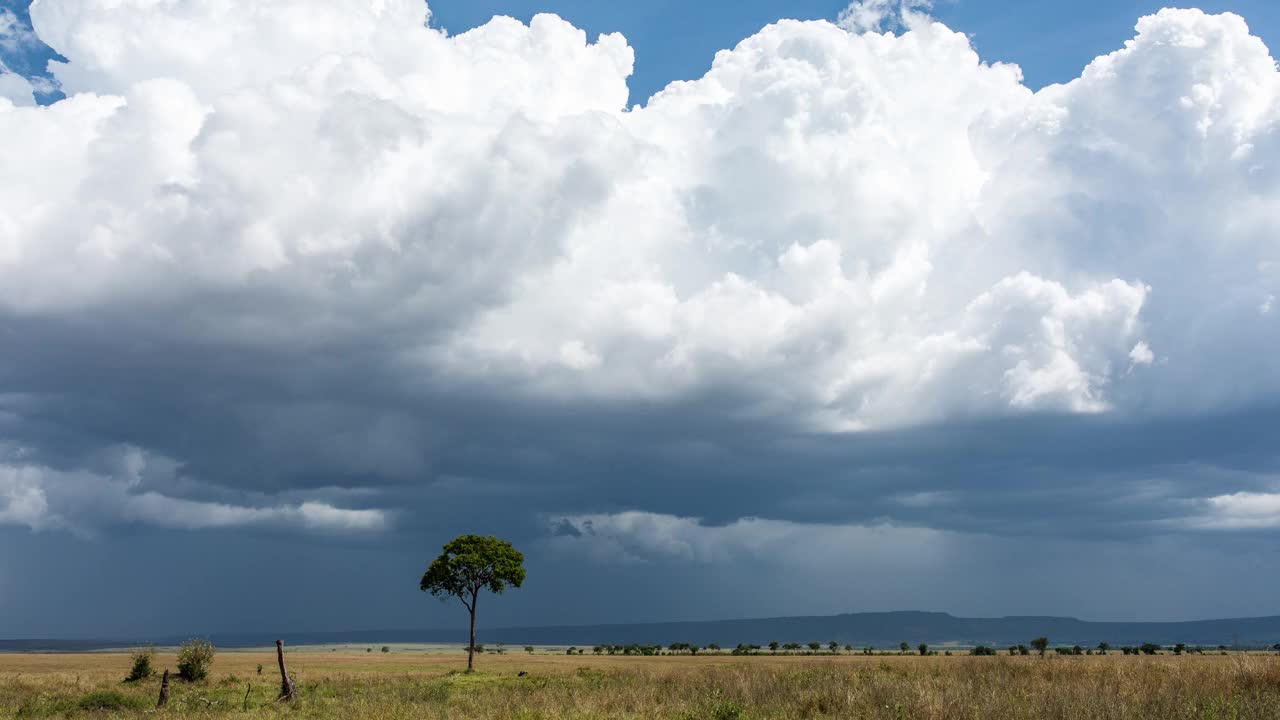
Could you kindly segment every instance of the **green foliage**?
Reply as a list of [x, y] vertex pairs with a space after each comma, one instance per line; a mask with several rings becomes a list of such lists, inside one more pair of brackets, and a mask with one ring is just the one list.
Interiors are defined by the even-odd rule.
[[177, 663], [179, 677], [190, 682], [197, 682], [206, 680], [215, 655], [216, 649], [212, 643], [205, 639], [191, 639], [181, 645], [179, 649]]
[[456, 538], [445, 545], [442, 554], [432, 562], [420, 581], [420, 589], [440, 598], [457, 597], [473, 611], [475, 598], [484, 588], [495, 594], [502, 594], [508, 586], [519, 588], [525, 579], [524, 556], [509, 543], [492, 536], [464, 535]]
[[812, 641], [808, 643], [808, 648], [812, 651], [817, 652], [821, 647], [821, 643], [816, 641]]
[[[997, 654], [995, 649], [987, 646], [980, 645], [972, 649], [971, 655], [978, 656], [994, 656]], [[1016, 651], [1016, 648], [1011, 648], [1011, 651]]]
[[906, 642], [901, 642], [899, 647], [901, 651], [905, 653], [910, 650], [910, 645]]
[[149, 703], [146, 699], [112, 690], [98, 690], [84, 695], [76, 701], [76, 709], [87, 712], [108, 712], [139, 711], [149, 709]]
[[1142, 654], [1149, 655], [1154, 655], [1158, 653], [1161, 648], [1158, 644], [1149, 643], [1143, 643], [1138, 649]]
[[380, 652], [385, 653], [389, 653], [390, 651], [390, 647], [385, 645], [380, 648]]
[[131, 669], [124, 682], [136, 682], [150, 678], [154, 673], [153, 662], [155, 653], [153, 647], [147, 646], [133, 650], [130, 655], [132, 663]]
[[1039, 655], [1044, 656], [1049, 645], [1049, 641], [1047, 637], [1042, 636], [1032, 640], [1030, 643], [1031, 648], [1037, 651]]
[[928, 645], [925, 643], [920, 643], [917, 648], [921, 656], [925, 656], [929, 654]]

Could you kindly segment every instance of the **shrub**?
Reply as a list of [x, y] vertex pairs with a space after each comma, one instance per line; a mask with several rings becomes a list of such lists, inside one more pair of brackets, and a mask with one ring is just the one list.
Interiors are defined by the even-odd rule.
[[[977, 656], [994, 656], [997, 654], [994, 648], [980, 645], [972, 649], [971, 654]], [[1011, 651], [1016, 650], [1011, 647]]]
[[385, 645], [381, 647], [380, 652], [385, 653], [389, 653], [390, 651], [390, 647]]
[[179, 677], [190, 682], [204, 681], [208, 676], [210, 667], [213, 661], [216, 649], [212, 643], [205, 639], [191, 639], [181, 645], [178, 654], [177, 664]]
[[136, 682], [150, 678], [154, 673], [153, 664], [154, 654], [154, 648], [149, 646], [136, 649], [131, 653], [132, 667], [124, 682]]

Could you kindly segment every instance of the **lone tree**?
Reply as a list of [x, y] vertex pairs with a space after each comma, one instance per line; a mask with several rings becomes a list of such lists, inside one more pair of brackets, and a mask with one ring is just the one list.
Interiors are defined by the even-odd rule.
[[1030, 644], [1032, 648], [1038, 652], [1040, 656], [1044, 656], [1049, 644], [1048, 638], [1043, 636], [1032, 640]]
[[457, 597], [467, 609], [470, 616], [470, 641], [468, 645], [468, 673], [473, 671], [476, 646], [475, 624], [477, 600], [482, 590], [486, 589], [495, 594], [502, 594], [508, 585], [519, 589], [527, 575], [523, 565], [524, 556], [509, 543], [492, 536], [462, 535], [444, 545], [442, 554], [432, 562], [420, 582], [420, 589], [446, 601], [451, 597]]

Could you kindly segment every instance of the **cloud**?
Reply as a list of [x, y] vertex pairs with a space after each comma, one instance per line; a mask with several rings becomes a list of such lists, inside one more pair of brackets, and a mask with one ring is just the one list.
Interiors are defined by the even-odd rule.
[[936, 562], [948, 534], [925, 528], [896, 527], [891, 525], [825, 525], [745, 517], [724, 526], [705, 525], [701, 519], [637, 511], [628, 512], [558, 517], [551, 521], [553, 536], [548, 542], [554, 552], [580, 554], [602, 564], [671, 561], [715, 566], [747, 557], [752, 560], [791, 565], [821, 565], [832, 552], [876, 557], [876, 565], [930, 564]]
[[1239, 492], [1210, 498], [1204, 502], [1206, 514], [1192, 519], [1192, 526], [1201, 528], [1226, 530], [1231, 529], [1271, 529], [1280, 528], [1280, 493]]
[[879, 32], [887, 26], [891, 28], [912, 26], [927, 22], [929, 19], [925, 13], [932, 5], [931, 0], [855, 0], [838, 15], [837, 24], [854, 33]]
[[0, 61], [0, 101], [6, 101], [18, 106], [35, 104], [34, 97], [34, 87], [27, 79], [9, 70], [4, 64]]
[[[23, 525], [169, 521], [188, 528], [283, 523], [295, 527], [378, 527], [386, 517], [324, 504], [306, 493], [332, 487], [371, 490], [381, 507], [445, 476], [507, 482], [534, 499], [511, 513], [555, 510], [565, 495], [580, 495], [582, 514], [617, 508], [604, 451], [671, 472], [624, 506], [679, 518], [706, 514], [672, 506], [687, 488], [740, 477], [758, 487], [804, 463], [806, 479], [769, 495], [792, 516], [822, 511], [874, 527], [866, 512], [911, 513], [915, 525], [1010, 521], [1047, 497], [1079, 505], [1141, 496], [1151, 478], [1094, 467], [1075, 497], [1043, 482], [1004, 480], [998, 460], [946, 455], [965, 464], [971, 489], [945, 487], [910, 448], [871, 468], [824, 445], [826, 466], [804, 456], [814, 435], [874, 452], [874, 442], [944, 438], [951, 433], [1067, 415], [1121, 423], [1230, 416], [1278, 402], [1280, 331], [1264, 308], [1280, 286], [1275, 255], [1280, 77], [1270, 54], [1239, 17], [1170, 9], [1139, 20], [1134, 38], [1066, 84], [1031, 92], [1013, 65], [983, 63], [965, 36], [915, 13], [900, 34], [866, 32], [906, 5], [862, 2], [834, 23], [779, 21], [718, 55], [705, 77], [671, 84], [643, 107], [626, 107], [633, 53], [619, 34], [592, 39], [559, 17], [501, 18], [459, 36], [432, 27], [426, 6], [413, 0], [260, 3], [69, 0], [32, 6], [34, 30], [67, 60], [51, 67], [69, 98], [46, 107], [0, 106], [0, 145], [9, 163], [42, 170], [0, 180], [0, 430], [34, 457], [11, 467], [5, 518]], [[124, 443], [181, 468], [145, 488], [122, 488], [94, 457]], [[1018, 472], [1062, 479], [1073, 462], [1046, 430]], [[955, 490], [954, 503], [913, 507], [889, 500]], [[1196, 498], [1253, 489], [1249, 478], [1213, 475], [1224, 484]], [[102, 485], [110, 503], [75, 505], [71, 497]], [[730, 447], [758, 462], [734, 476]]]
[[39, 44], [39, 40], [30, 28], [18, 18], [16, 14], [7, 8], [0, 7], [0, 51], [10, 54], [21, 52]]
[[182, 486], [181, 478], [174, 477], [175, 465], [163, 458], [149, 458], [136, 448], [123, 448], [106, 459], [108, 465], [114, 465], [114, 472], [102, 474], [82, 470], [68, 471], [11, 461], [0, 463], [0, 524], [19, 525], [35, 530], [62, 529], [91, 534], [113, 525], [141, 524], [161, 528], [189, 530], [242, 527], [279, 527], [323, 531], [368, 531], [385, 529], [389, 523], [385, 512], [376, 509], [348, 510], [315, 500], [295, 504], [243, 505], [180, 498], [145, 489], [149, 485]]
[[[39, 171], [0, 174], [0, 566], [24, 580], [0, 594], [12, 634], [130, 615], [141, 591], [179, 628], [197, 606], [210, 623], [324, 627], [376, 613], [378, 625], [423, 623], [420, 598], [368, 590], [402, 583], [421, 552], [460, 532], [498, 532], [527, 550], [534, 584], [492, 612], [495, 625], [928, 607], [979, 614], [1049, 612], [1174, 618], [1266, 612], [1277, 562], [1259, 536], [1272, 533], [1280, 404], [1277, 231], [1280, 83], [1272, 55], [1239, 17], [1170, 9], [1139, 20], [1133, 38], [1065, 84], [1031, 92], [1016, 66], [982, 61], [967, 37], [897, 3], [861, 3], [841, 23], [779, 21], [717, 55], [708, 72], [630, 108], [626, 82], [635, 58], [621, 35], [592, 38], [556, 16], [497, 20], [455, 37], [435, 27], [419, 1], [39, 0], [31, 10], [36, 32], [67, 60], [51, 67], [69, 97], [44, 108], [0, 103], [0, 147], [9, 166]], [[103, 606], [58, 583], [107, 571], [141, 579]], [[288, 599], [289, 617], [267, 618], [243, 590], [248, 582]], [[317, 585], [337, 559], [358, 578], [339, 589]], [[180, 574], [155, 580], [153, 550]]]

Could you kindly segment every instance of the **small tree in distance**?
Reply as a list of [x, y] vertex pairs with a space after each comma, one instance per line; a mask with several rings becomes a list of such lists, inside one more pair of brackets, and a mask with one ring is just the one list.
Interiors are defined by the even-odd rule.
[[910, 645], [906, 642], [900, 642], [900, 648], [901, 652], [905, 653], [909, 651]]
[[922, 656], [928, 655], [928, 645], [925, 643], [919, 643], [918, 648], [919, 654]]
[[1047, 637], [1042, 636], [1034, 639], [1030, 643], [1031, 647], [1037, 651], [1040, 656], [1044, 656], [1049, 645], [1049, 641]]
[[772, 653], [776, 654], [780, 646], [779, 642], [775, 640], [768, 643], [768, 646]]
[[527, 575], [523, 565], [523, 555], [508, 542], [492, 536], [462, 535], [444, 545], [442, 554], [433, 561], [421, 579], [420, 589], [444, 600], [451, 597], [458, 598], [467, 609], [470, 616], [470, 641], [468, 647], [468, 672], [473, 672], [476, 647], [475, 621], [478, 597], [483, 590], [487, 589], [494, 594], [502, 594], [508, 586], [519, 588]]

